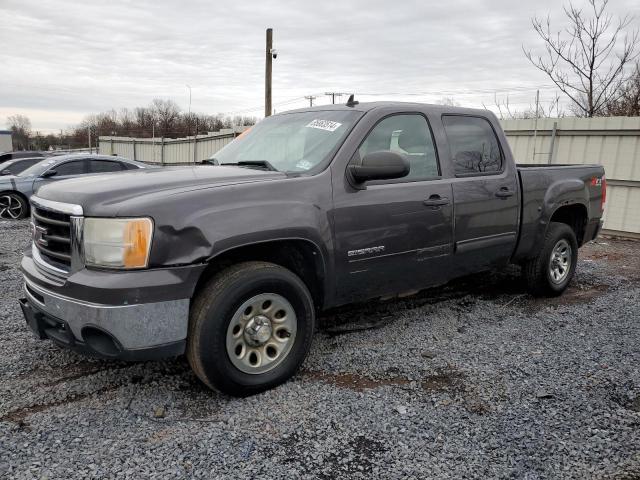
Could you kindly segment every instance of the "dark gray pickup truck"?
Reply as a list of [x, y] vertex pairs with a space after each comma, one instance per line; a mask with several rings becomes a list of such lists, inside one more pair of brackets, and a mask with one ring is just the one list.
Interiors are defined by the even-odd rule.
[[600, 166], [517, 166], [496, 117], [489, 111], [417, 104], [352, 102], [346, 105], [310, 108], [271, 116], [217, 153], [212, 166], [154, 169], [70, 180], [43, 186], [32, 200], [33, 241], [21, 260], [26, 289], [21, 304], [27, 322], [39, 338], [107, 358], [137, 360], [186, 354], [195, 373], [205, 384], [234, 395], [248, 395], [276, 386], [295, 374], [310, 348], [317, 312], [333, 306], [416, 290], [443, 283], [462, 275], [518, 263], [534, 295], [560, 295], [573, 277], [579, 247], [598, 235], [605, 198], [604, 169]]

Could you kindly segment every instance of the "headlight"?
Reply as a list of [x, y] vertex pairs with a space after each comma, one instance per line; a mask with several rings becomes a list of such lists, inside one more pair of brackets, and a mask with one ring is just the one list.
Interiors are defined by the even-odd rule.
[[83, 237], [85, 261], [86, 265], [111, 268], [134, 269], [147, 267], [153, 231], [153, 221], [148, 218], [87, 218], [84, 221], [84, 233]]

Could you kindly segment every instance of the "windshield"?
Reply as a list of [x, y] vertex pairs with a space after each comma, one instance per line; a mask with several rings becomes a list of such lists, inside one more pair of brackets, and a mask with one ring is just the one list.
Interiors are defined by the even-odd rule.
[[211, 157], [221, 165], [229, 164], [245, 166], [254, 168], [258, 167], [285, 172], [305, 172], [321, 164], [340, 143], [359, 116], [360, 112], [335, 110], [331, 111], [315, 111], [279, 115], [266, 118]]
[[28, 168], [17, 175], [22, 177], [33, 176], [37, 176], [41, 174], [51, 166], [56, 161], [53, 159], [45, 159]]

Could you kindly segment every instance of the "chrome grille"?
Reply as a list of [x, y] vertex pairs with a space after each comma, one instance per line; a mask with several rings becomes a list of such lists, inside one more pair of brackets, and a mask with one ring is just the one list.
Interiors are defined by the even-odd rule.
[[62, 264], [69, 269], [71, 265], [71, 216], [65, 213], [49, 210], [33, 204], [32, 209], [33, 235], [33, 243], [45, 260], [56, 265]]

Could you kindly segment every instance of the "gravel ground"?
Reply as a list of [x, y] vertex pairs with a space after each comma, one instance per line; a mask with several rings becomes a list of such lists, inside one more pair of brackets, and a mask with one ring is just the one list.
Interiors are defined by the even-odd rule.
[[133, 364], [93, 360], [35, 340], [27, 330], [16, 305], [22, 285], [17, 265], [28, 235], [27, 223], [0, 222], [0, 319], [2, 331], [0, 349], [0, 477], [21, 478], [194, 478], [528, 478], [640, 478], [640, 243], [603, 239], [584, 248], [573, 286], [560, 299], [540, 300], [528, 296], [514, 271], [478, 275], [409, 298], [339, 309], [324, 315], [311, 353], [300, 374], [282, 387], [248, 399], [234, 399], [206, 390], [190, 371], [184, 359]]

